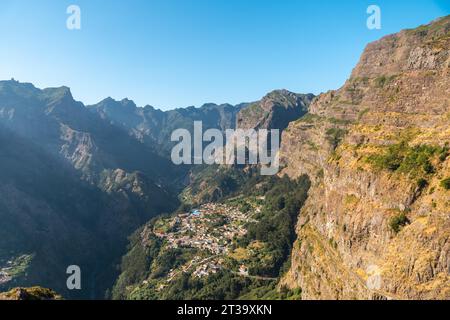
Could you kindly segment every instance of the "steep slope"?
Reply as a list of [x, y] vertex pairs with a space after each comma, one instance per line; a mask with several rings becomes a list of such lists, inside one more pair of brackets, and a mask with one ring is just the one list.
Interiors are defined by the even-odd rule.
[[[290, 122], [298, 119], [307, 113], [311, 102], [314, 97], [312, 94], [301, 94], [293, 93], [287, 90], [276, 90], [269, 93], [260, 100], [243, 107], [241, 109], [237, 115], [235, 126], [230, 128], [245, 129], [278, 129], [282, 132], [287, 127]], [[192, 204], [213, 201], [228, 195], [234, 192], [250, 178], [256, 174], [257, 166], [239, 165], [213, 165], [197, 166], [192, 169], [189, 177], [190, 181], [182, 194], [182, 200], [186, 203]]]
[[268, 94], [259, 101], [253, 103], [240, 111], [237, 117], [237, 127], [244, 129], [277, 129], [284, 130], [290, 122], [296, 120], [308, 112], [308, 108], [315, 95], [310, 94], [298, 94], [290, 92], [286, 90], [275, 90]]
[[[287, 291], [280, 295], [276, 289], [277, 279], [284, 270], [295, 236], [296, 214], [305, 201], [310, 184], [307, 176], [292, 180], [273, 176], [260, 176], [258, 166], [234, 165], [204, 165], [191, 168], [190, 182], [181, 195], [183, 205], [180, 210], [172, 215], [153, 219], [130, 238], [130, 249], [123, 259], [121, 272], [113, 291], [113, 297], [119, 299], [235, 299], [241, 296], [253, 298], [263, 296], [273, 298], [292, 297], [299, 296], [297, 291]], [[269, 93], [262, 100], [245, 107], [239, 112], [235, 127], [245, 129], [285, 129], [289, 121], [295, 120], [305, 114], [313, 96], [296, 94], [283, 89]], [[189, 226], [189, 232], [185, 235], [182, 226], [190, 223], [186, 213], [192, 208], [197, 208], [202, 204], [206, 205], [202, 208], [225, 207], [224, 213], [232, 215], [220, 219], [221, 215], [213, 209], [210, 213], [196, 219], [195, 227]], [[240, 222], [242, 228], [239, 234], [233, 234], [233, 213], [241, 208], [250, 218]], [[243, 264], [248, 264], [252, 276], [247, 277], [240, 275], [238, 269]], [[211, 253], [211, 249], [220, 237], [221, 254]], [[231, 236], [233, 245], [227, 248], [229, 244], [226, 238]], [[194, 240], [193, 248], [188, 244], [190, 239]], [[160, 238], [156, 235], [166, 234], [167, 238]], [[216, 271], [211, 273], [210, 266]], [[214, 218], [210, 221], [209, 215]]]
[[[126, 239], [136, 228], [157, 214], [173, 210], [177, 205], [176, 199], [162, 183], [172, 177], [171, 164], [122, 130], [109, 124], [90, 112], [80, 103], [74, 101], [68, 88], [38, 90], [30, 84], [23, 84], [13, 81], [2, 81], [0, 85], [0, 172], [0, 216], [2, 222], [0, 248], [0, 286], [7, 288], [18, 285], [41, 285], [54, 288], [68, 297], [103, 297], [114, 276], [114, 265], [125, 249]], [[83, 290], [79, 292], [67, 292], [65, 287], [66, 269], [71, 264], [80, 265], [87, 276], [83, 280]]]
[[[152, 180], [155, 187], [169, 183], [177, 171], [171, 162], [156, 154], [151, 147], [144, 145], [119, 127], [110, 124], [91, 112], [81, 103], [74, 100], [69, 89], [65, 87], [40, 90], [29, 84], [12, 81], [1, 81], [0, 86], [0, 124], [9, 129], [22, 138], [27, 139], [40, 146], [51, 155], [66, 161], [80, 173], [84, 180], [106, 190], [112, 186], [102, 185], [108, 176], [114, 177], [116, 168], [123, 170], [130, 174], [140, 171], [141, 175], [132, 175], [136, 178], [145, 178], [148, 182]], [[167, 191], [160, 189], [163, 193]]]
[[204, 130], [215, 128], [224, 131], [235, 127], [237, 113], [248, 104], [245, 103], [235, 106], [227, 104], [220, 105], [212, 104], [206, 104], [199, 108], [191, 107], [183, 109], [177, 109], [164, 112], [156, 109], [151, 106], [146, 106], [142, 108], [137, 107], [132, 101], [125, 99], [121, 101], [116, 101], [110, 98], [108, 98], [95, 105], [88, 106], [89, 110], [100, 115], [100, 117], [124, 129], [131, 135], [148, 145], [155, 147], [155, 150], [163, 155], [168, 156], [174, 144], [171, 141], [171, 135], [174, 130], [183, 128], [193, 132], [194, 121], [201, 121], [203, 125]]
[[177, 129], [183, 128], [193, 132], [194, 121], [202, 121], [204, 131], [211, 128], [219, 129], [223, 132], [227, 129], [234, 129], [238, 127], [243, 129], [258, 128], [270, 129], [275, 128], [283, 130], [287, 127], [288, 123], [301, 117], [308, 111], [308, 107], [314, 97], [312, 94], [298, 94], [283, 90], [275, 90], [258, 101], [251, 103], [244, 103], [234, 106], [227, 104], [218, 105], [213, 103], [205, 104], [199, 108], [191, 107], [172, 110], [163, 112], [150, 106], [139, 108], [131, 101], [127, 99], [118, 101], [108, 98], [95, 105], [88, 106], [89, 110], [97, 114], [102, 118], [117, 126], [121, 127], [139, 140], [153, 146], [158, 145], [158, 150], [162, 149], [165, 155], [169, 154], [174, 144], [170, 140], [171, 133]]
[[283, 135], [281, 157], [285, 168], [283, 172], [293, 177], [306, 173], [314, 182], [307, 201], [300, 214], [297, 228], [298, 238], [292, 254], [292, 266], [282, 282], [292, 288], [300, 287], [304, 299], [450, 299], [450, 195], [447, 180], [450, 176], [449, 144], [450, 138], [450, 17], [445, 17], [425, 26], [395, 34], [368, 45], [350, 78], [341, 89], [322, 94], [311, 104], [310, 114], [290, 125]]
[[[16, 136], [14, 133], [1, 129], [0, 134], [1, 151], [0, 158], [2, 173], [0, 180], [0, 217], [2, 224], [0, 231], [0, 268], [9, 276], [10, 280], [0, 284], [3, 288], [16, 285], [45, 284], [61, 290], [65, 285], [65, 269], [72, 264], [78, 264], [88, 273], [93, 272], [93, 261], [99, 258], [100, 265], [104, 266], [100, 252], [107, 253], [99, 235], [94, 234], [96, 227], [106, 212], [100, 208], [107, 208], [100, 192], [80, 181], [74, 172], [33, 144]], [[19, 264], [14, 261], [25, 255], [29, 257]], [[95, 242], [97, 247], [86, 250]]]

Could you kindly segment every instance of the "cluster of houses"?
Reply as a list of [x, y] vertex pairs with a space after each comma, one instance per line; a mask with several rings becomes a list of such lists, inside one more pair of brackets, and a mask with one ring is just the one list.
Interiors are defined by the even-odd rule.
[[156, 236], [165, 240], [169, 248], [196, 248], [211, 255], [207, 258], [202, 260], [197, 257], [181, 268], [181, 270], [172, 270], [168, 278], [169, 282], [180, 272], [187, 272], [194, 269], [193, 275], [200, 278], [216, 273], [222, 268], [223, 262], [222, 256], [226, 255], [229, 251], [233, 239], [239, 238], [245, 235], [247, 231], [245, 227], [247, 223], [255, 221], [242, 212], [236, 207], [225, 204], [213, 203], [203, 205], [199, 208], [186, 213], [180, 214], [167, 221], [170, 226], [170, 231], [164, 232], [163, 231], [153, 232]]
[[[6, 267], [4, 268], [0, 268], [0, 285], [4, 284], [12, 280], [12, 278], [8, 273], [7, 271], [11, 268], [10, 267]], [[8, 265], [10, 265], [13, 263], [10, 261], [9, 260]]]
[[213, 261], [198, 265], [197, 267], [193, 273], [193, 276], [196, 277], [200, 278], [205, 277], [211, 274], [215, 274], [221, 270], [222, 266], [222, 264], [220, 260], [216, 261]]
[[[227, 254], [229, 246], [233, 239], [241, 237], [246, 234], [245, 224], [253, 221], [236, 208], [223, 204], [212, 203], [203, 205], [201, 208], [193, 210], [191, 212], [181, 214], [172, 219], [171, 224], [174, 228], [169, 232], [155, 232], [155, 235], [166, 240], [170, 248], [180, 248], [185, 247], [192, 248], [196, 248], [204, 251], [208, 251], [215, 255]], [[215, 225], [216, 219], [223, 219], [224, 223], [221, 225]]]

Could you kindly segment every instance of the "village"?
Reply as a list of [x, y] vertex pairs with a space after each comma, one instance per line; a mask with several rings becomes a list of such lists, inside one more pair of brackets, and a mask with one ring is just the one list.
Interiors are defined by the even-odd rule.
[[2, 285], [12, 280], [11, 276], [3, 270], [0, 270], [0, 285]]
[[12, 276], [9, 273], [9, 272], [12, 268], [13, 261], [8, 261], [7, 264], [7, 266], [3, 267], [0, 266], [0, 286], [7, 283], [12, 280]]
[[26, 270], [30, 262], [33, 257], [33, 255], [22, 254], [7, 261], [0, 261], [0, 286], [5, 284], [11, 281], [19, 275], [26, 273]]
[[[198, 249], [201, 254], [197, 255], [189, 262], [178, 269], [174, 270], [170, 270], [166, 282], [171, 282], [178, 274], [191, 272], [194, 277], [202, 278], [215, 273], [224, 268], [225, 258], [230, 251], [234, 240], [244, 236], [247, 232], [246, 227], [247, 223], [258, 222], [251, 218], [251, 213], [244, 213], [235, 206], [219, 203], [209, 203], [202, 206], [189, 212], [180, 214], [176, 216], [162, 221], [156, 225], [153, 232], [157, 237], [165, 240], [167, 244], [168, 248], [193, 248]], [[249, 275], [246, 266], [241, 266], [238, 272], [243, 275]]]

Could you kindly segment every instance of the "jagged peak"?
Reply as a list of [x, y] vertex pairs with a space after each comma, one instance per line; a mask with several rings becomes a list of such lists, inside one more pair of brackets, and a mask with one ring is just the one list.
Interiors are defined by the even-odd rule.
[[117, 102], [116, 100], [109, 96], [109, 97], [106, 98], [100, 101], [98, 104], [103, 103], [110, 103]]
[[143, 109], [146, 110], [156, 111], [157, 109], [151, 105], [148, 105], [148, 104], [144, 106]]
[[201, 106], [200, 109], [223, 108], [234, 108], [237, 107], [228, 103], [224, 103], [220, 104], [213, 103], [209, 102], [211, 103], [206, 103]]
[[388, 75], [393, 75], [401, 73], [405, 71], [416, 69], [431, 70], [441, 70], [446, 68], [446, 61], [449, 55], [450, 33], [450, 15], [436, 20], [428, 24], [412, 29], [407, 29], [394, 34], [388, 35], [367, 45], [358, 63], [352, 73], [351, 78], [373, 78]]
[[138, 107], [137, 106], [134, 101], [127, 98], [125, 98], [120, 101], [121, 105], [125, 107], [134, 109]]
[[28, 99], [41, 101], [47, 104], [53, 105], [61, 102], [72, 104], [75, 102], [69, 87], [65, 86], [50, 88], [41, 89], [37, 88], [31, 83], [22, 83], [13, 79], [6, 81], [0, 81], [0, 94], [6, 97], [19, 97], [22, 99]]
[[125, 98], [119, 101], [111, 97], [107, 97], [98, 103], [94, 105], [88, 106], [88, 108], [108, 107], [117, 108], [124, 108], [135, 109], [138, 107], [137, 106], [134, 101], [127, 98]]
[[275, 100], [280, 98], [281, 97], [288, 97], [303, 98], [307, 98], [311, 99], [315, 97], [315, 95], [311, 93], [302, 94], [293, 92], [286, 89], [278, 89], [270, 92], [263, 97], [262, 100]]
[[60, 86], [62, 87], [47, 88], [42, 90], [42, 93], [47, 96], [53, 98], [68, 98], [72, 100], [73, 100], [73, 98], [70, 87], [65, 86]]

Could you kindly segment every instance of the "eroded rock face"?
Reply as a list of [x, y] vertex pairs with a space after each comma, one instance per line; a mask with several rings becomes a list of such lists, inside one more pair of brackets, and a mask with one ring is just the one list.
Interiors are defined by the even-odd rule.
[[[282, 283], [292, 287], [301, 287], [304, 299], [450, 299], [450, 192], [442, 186], [441, 181], [450, 176], [450, 162], [446, 146], [450, 141], [450, 16], [417, 29], [404, 31], [368, 45], [350, 78], [341, 89], [323, 94], [311, 104], [310, 114], [291, 124], [283, 134], [281, 156], [283, 172], [294, 178], [306, 172], [314, 183], [307, 203], [300, 214], [297, 230], [298, 238], [292, 254], [292, 267]], [[425, 156], [424, 149], [434, 150]]]
[[177, 129], [188, 129], [192, 134], [193, 130], [194, 121], [201, 121], [204, 130], [214, 128], [222, 131], [235, 128], [237, 113], [243, 108], [247, 106], [246, 102], [235, 106], [228, 104], [217, 105], [212, 103], [205, 104], [199, 108], [191, 107], [166, 111], [157, 110], [151, 106], [146, 106], [142, 108], [137, 107], [133, 102], [127, 99], [120, 101], [116, 101], [111, 98], [108, 98], [95, 105], [88, 106], [88, 109], [110, 123], [122, 128], [140, 141], [151, 146], [166, 157], [170, 156], [171, 150], [176, 143], [171, 141], [171, 133]]
[[237, 123], [236, 127], [242, 129], [275, 129], [284, 130], [290, 122], [296, 120], [307, 112], [310, 104], [314, 97], [312, 94], [298, 94], [290, 92], [286, 90], [277, 90], [268, 94], [259, 101], [251, 104], [240, 111], [237, 116]]

